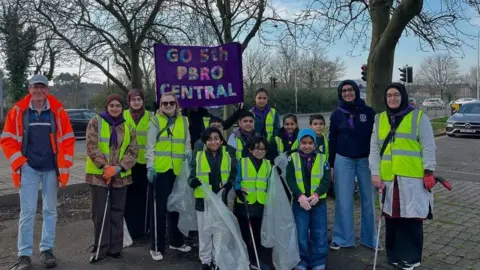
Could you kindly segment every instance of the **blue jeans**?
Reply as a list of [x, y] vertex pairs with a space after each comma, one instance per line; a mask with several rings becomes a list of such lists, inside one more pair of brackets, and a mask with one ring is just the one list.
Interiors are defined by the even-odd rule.
[[355, 245], [354, 210], [354, 199], [355, 177], [356, 175], [359, 187], [361, 211], [361, 222], [360, 243], [369, 247], [374, 248], [376, 243], [376, 235], [374, 209], [375, 205], [375, 193], [373, 185], [371, 183], [371, 175], [368, 158], [352, 159], [337, 154], [335, 159], [334, 170], [334, 185], [336, 198], [335, 203], [335, 214], [333, 238], [332, 242], [337, 244], [342, 247], [352, 247]]
[[34, 224], [37, 207], [38, 197], [38, 188], [40, 183], [42, 190], [42, 200], [43, 204], [42, 213], [43, 218], [42, 235], [40, 246], [40, 252], [54, 248], [55, 233], [57, 217], [57, 210], [56, 212], [58, 182], [56, 174], [54, 170], [42, 172], [36, 170], [25, 164], [21, 170], [21, 183], [19, 192], [21, 209], [19, 221], [19, 231], [17, 247], [18, 249], [18, 256], [32, 256], [33, 250], [33, 238]]
[[[298, 202], [292, 202], [292, 208], [296, 224], [299, 247], [300, 258], [301, 260], [297, 266], [300, 269], [306, 269], [309, 267], [313, 268], [322, 266], [325, 267], [326, 261], [328, 254], [328, 238], [327, 207], [325, 202], [314, 207], [309, 211], [303, 209]], [[311, 243], [310, 250], [309, 249], [309, 243]]]

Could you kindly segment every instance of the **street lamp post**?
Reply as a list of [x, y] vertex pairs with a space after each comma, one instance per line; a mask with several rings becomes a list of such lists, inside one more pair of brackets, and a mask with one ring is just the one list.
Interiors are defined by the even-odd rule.
[[476, 83], [476, 96], [477, 100], [480, 100], [480, 87], [479, 83], [480, 65], [480, 32], [478, 32], [477, 35], [477, 66]]
[[295, 42], [294, 49], [295, 58], [294, 61], [295, 64], [294, 69], [294, 79], [295, 97], [295, 112], [298, 113], [298, 96], [297, 77], [297, 66], [296, 68], [297, 62], [297, 20], [298, 18], [295, 19], [294, 38], [295, 39], [294, 42]]

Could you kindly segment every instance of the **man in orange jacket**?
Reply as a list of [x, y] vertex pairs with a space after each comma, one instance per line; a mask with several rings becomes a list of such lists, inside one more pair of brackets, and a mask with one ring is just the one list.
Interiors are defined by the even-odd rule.
[[56, 259], [52, 252], [54, 246], [57, 215], [56, 209], [57, 199], [57, 191], [59, 184], [63, 187], [67, 184], [69, 176], [69, 169], [73, 164], [75, 138], [69, 118], [60, 101], [48, 93], [48, 79], [42, 75], [34, 75], [29, 82], [29, 94], [17, 102], [7, 114], [0, 143], [11, 168], [14, 187], [19, 188], [20, 204], [21, 209], [19, 221], [18, 248], [18, 260], [11, 269], [20, 270], [31, 268], [31, 258], [33, 251], [33, 236], [34, 222], [38, 198], [38, 188], [40, 184], [42, 189], [43, 214], [42, 237], [40, 245], [41, 259], [42, 264], [47, 268], [56, 267]]

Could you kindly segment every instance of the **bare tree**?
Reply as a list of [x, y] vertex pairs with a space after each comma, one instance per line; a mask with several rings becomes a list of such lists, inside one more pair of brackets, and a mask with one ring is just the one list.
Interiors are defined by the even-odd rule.
[[478, 80], [478, 71], [476, 66], [472, 66], [469, 71], [465, 74], [462, 75], [461, 78], [462, 83], [468, 84], [470, 90], [470, 94], [472, 97], [476, 97], [477, 86]]
[[435, 55], [427, 58], [422, 61], [421, 67], [418, 73], [418, 81], [423, 84], [432, 87], [437, 91], [440, 91], [440, 96], [443, 100], [444, 95], [444, 91], [448, 89], [448, 85], [459, 81], [459, 66], [458, 61], [454, 58], [448, 55]]
[[269, 78], [269, 70], [271, 59], [269, 51], [264, 47], [258, 46], [248, 48], [243, 54], [243, 70], [244, 84], [247, 88], [246, 90], [252, 93], [256, 90], [255, 85], [259, 84], [263, 84], [265, 78]]
[[368, 94], [367, 99], [371, 105], [378, 110], [384, 109], [383, 92], [385, 87], [391, 82], [394, 62], [394, 54], [397, 43], [403, 34], [416, 36], [420, 39], [419, 49], [431, 48], [435, 50], [452, 50], [459, 49], [463, 42], [465, 34], [459, 27], [459, 23], [466, 20], [465, 11], [468, 5], [478, 7], [479, 0], [442, 0], [434, 5], [424, 5], [425, 0], [371, 0], [367, 1], [353, 0], [334, 1], [326, 0], [310, 0], [307, 9], [313, 20], [311, 28], [316, 34], [317, 39], [332, 42], [346, 36], [352, 43], [352, 54], [356, 49], [369, 50], [368, 65]]
[[[35, 10], [40, 18], [37, 23], [46, 27], [69, 46], [76, 54], [99, 69], [126, 93], [129, 87], [102, 65], [107, 58], [113, 58], [113, 62], [129, 78], [132, 87], [142, 88], [142, 75], [140, 58], [142, 50], [150, 50], [153, 42], [163, 43], [170, 39], [183, 35], [184, 31], [177, 27], [181, 22], [168, 10], [170, 6], [166, 0], [149, 0], [135, 1], [113, 0], [74, 0], [66, 2], [61, 0], [24, 0]], [[166, 32], [170, 31], [171, 36]]]

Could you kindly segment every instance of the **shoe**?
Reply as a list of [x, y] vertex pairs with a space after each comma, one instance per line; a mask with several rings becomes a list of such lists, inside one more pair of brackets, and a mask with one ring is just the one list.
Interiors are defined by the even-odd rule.
[[399, 262], [397, 266], [398, 268], [406, 270], [412, 270], [417, 267], [420, 266], [420, 263], [413, 263], [415, 264], [408, 263], [404, 261], [400, 262]]
[[312, 270], [325, 270], [325, 265], [320, 265], [322, 266], [317, 266], [312, 268]]
[[159, 261], [163, 260], [163, 256], [161, 252], [156, 252], [152, 250], [150, 250], [150, 254], [151, 254], [153, 260], [155, 261]]
[[392, 261], [388, 260], [388, 264], [394, 266], [398, 266], [398, 262], [396, 261]]
[[260, 270], [260, 268], [255, 265], [251, 264], [250, 265], [250, 269], [255, 270]]
[[335, 250], [339, 250], [341, 248], [337, 243], [333, 242], [332, 241], [329, 247], [330, 249]]
[[98, 258], [98, 259], [95, 258], [96, 256], [95, 252], [94, 254], [93, 252], [89, 259], [89, 262], [90, 264], [94, 264], [104, 259], [105, 258], [99, 257]]
[[202, 270], [211, 270], [211, 265], [207, 264], [202, 264]]
[[31, 258], [28, 256], [20, 256], [17, 260], [17, 262], [9, 269], [12, 270], [26, 270], [31, 269], [32, 265], [31, 262]]
[[169, 248], [174, 250], [178, 250], [182, 252], [187, 252], [191, 251], [191, 247], [185, 244], [180, 247], [175, 247], [170, 245]]
[[120, 259], [123, 258], [123, 253], [121, 252], [117, 252], [115, 253], [107, 253], [107, 256], [109, 256], [116, 259]]
[[41, 254], [41, 258], [40, 259], [45, 268], [52, 268], [57, 266], [56, 259], [54, 255], [53, 254], [51, 249], [40, 252], [42, 253]]

